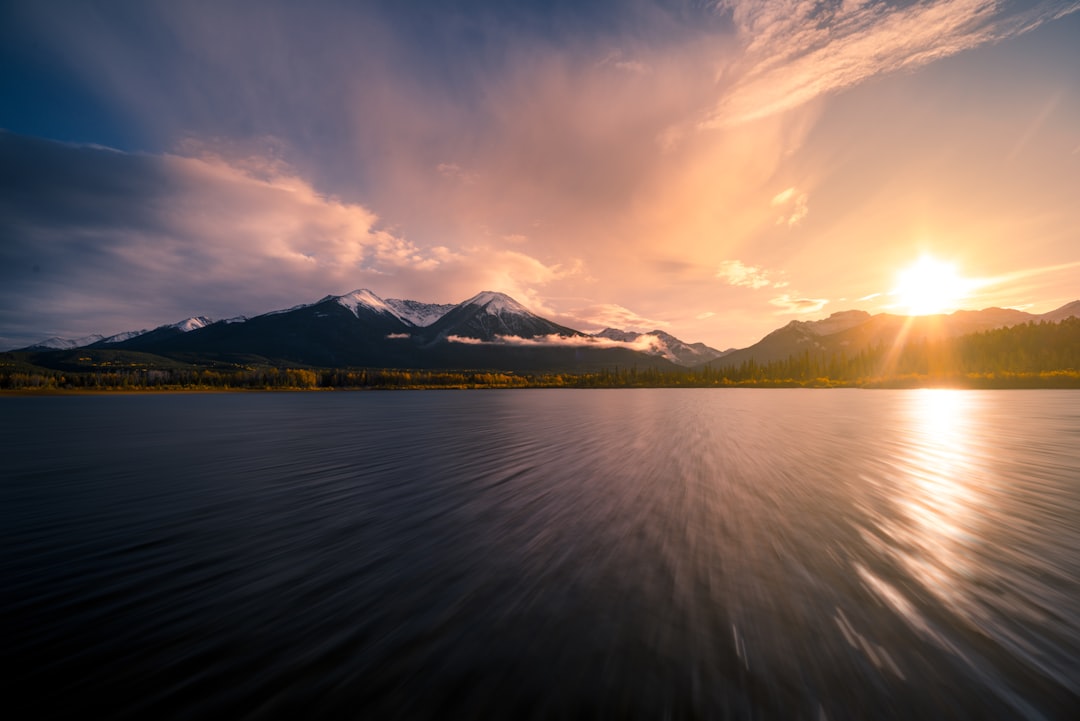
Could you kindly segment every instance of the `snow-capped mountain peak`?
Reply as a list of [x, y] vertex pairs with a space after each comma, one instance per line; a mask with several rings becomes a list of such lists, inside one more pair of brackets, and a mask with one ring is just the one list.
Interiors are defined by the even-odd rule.
[[40, 350], [68, 350], [85, 346], [103, 340], [104, 336], [99, 334], [95, 334], [73, 339], [53, 336], [26, 347], [27, 349]]
[[103, 338], [99, 342], [107, 344], [121, 342], [135, 338], [150, 332], [146, 329], [142, 329], [140, 330], [136, 330], [123, 332]]
[[212, 319], [202, 316], [190, 317], [168, 326], [185, 333], [205, 327], [213, 323]]
[[357, 315], [360, 308], [366, 308], [370, 310], [396, 315], [387, 302], [368, 289], [359, 289], [340, 296], [327, 296], [319, 302], [334, 301]]
[[367, 289], [359, 289], [341, 296], [328, 296], [319, 302], [335, 301], [358, 316], [361, 308], [391, 315], [407, 325], [417, 327], [425, 327], [435, 322], [454, 306], [450, 305], [422, 303], [418, 301], [395, 299], [384, 299]]
[[385, 302], [397, 316], [404, 321], [417, 327], [427, 327], [434, 323], [456, 306], [452, 304], [436, 304], [404, 299], [386, 299]]
[[512, 298], [504, 293], [493, 291], [484, 291], [459, 304], [463, 307], [468, 306], [480, 306], [487, 314], [498, 315], [506, 313], [515, 314], [533, 315], [530, 311]]

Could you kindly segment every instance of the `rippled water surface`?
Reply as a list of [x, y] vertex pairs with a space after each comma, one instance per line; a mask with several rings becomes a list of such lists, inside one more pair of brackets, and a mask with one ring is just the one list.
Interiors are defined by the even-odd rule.
[[1080, 705], [1080, 391], [683, 390], [666, 389], [108, 396], [0, 398], [0, 619], [16, 718], [106, 715], [133, 718], [546, 718], [557, 717], [790, 719], [1073, 718]]

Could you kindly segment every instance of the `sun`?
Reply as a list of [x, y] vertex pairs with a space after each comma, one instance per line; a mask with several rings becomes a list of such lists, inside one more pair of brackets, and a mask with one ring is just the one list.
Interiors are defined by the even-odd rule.
[[891, 294], [897, 298], [899, 305], [907, 309], [908, 315], [928, 315], [949, 312], [957, 309], [957, 304], [968, 295], [969, 283], [958, 275], [954, 265], [924, 255], [920, 259], [897, 274], [897, 283]]

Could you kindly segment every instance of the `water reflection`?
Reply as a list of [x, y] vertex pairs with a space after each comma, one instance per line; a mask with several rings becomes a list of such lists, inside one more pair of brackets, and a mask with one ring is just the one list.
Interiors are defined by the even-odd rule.
[[964, 590], [980, 569], [971, 549], [979, 542], [987, 517], [985, 489], [992, 486], [989, 470], [979, 463], [982, 456], [972, 427], [975, 422], [977, 397], [960, 390], [923, 390], [910, 396], [904, 419], [910, 430], [910, 445], [906, 458], [901, 459], [900, 468], [907, 482], [899, 486], [896, 504], [905, 517], [890, 529], [895, 540], [898, 559], [909, 572], [943, 603], [962, 616], [970, 617], [972, 609]]
[[25, 717], [78, 717], [97, 707], [106, 718], [226, 717], [499, 718], [960, 719], [1073, 718], [1080, 693], [1080, 418], [1074, 393], [1028, 392], [737, 390], [319, 394], [12, 399], [0, 447], [7, 477], [0, 485], [0, 564], [7, 588], [0, 596], [0, 631], [20, 663], [11, 688], [51, 686], [51, 695], [27, 699]]
[[[1041, 717], [1013, 689], [1015, 676], [1037, 672], [1076, 690], [1076, 683], [1061, 671], [1062, 650], [1046, 626], [1057, 615], [1068, 625], [1063, 609], [1072, 606], [1055, 593], [1049, 595], [1038, 577], [1061, 576], [1062, 567], [1024, 552], [1027, 539], [1039, 532], [1021, 516], [1029, 506], [1035, 468], [1018, 469], [1001, 455], [1000, 445], [1007, 441], [1002, 424], [983, 422], [987, 395], [955, 390], [924, 390], [904, 395], [896, 416], [894, 453], [884, 461], [886, 468], [875, 484], [884, 501], [881, 511], [870, 516], [875, 526], [863, 535], [883, 563], [854, 566], [864, 586], [906, 623], [913, 632], [950, 654], [966, 672], [1021, 717]], [[1027, 627], [1017, 627], [1018, 619], [1026, 619]]]
[[[979, 396], [962, 391], [931, 389], [906, 394], [897, 416], [897, 446], [878, 489], [887, 499], [886, 510], [873, 515], [877, 532], [863, 534], [878, 554], [891, 560], [904, 576], [911, 579], [964, 622], [977, 626], [986, 624], [985, 614], [971, 591], [977, 588], [986, 569], [979, 560], [979, 547], [986, 545], [989, 521], [995, 515], [989, 498], [996, 484], [992, 468], [986, 462], [985, 441], [978, 428]], [[867, 587], [908, 622], [911, 627], [944, 646], [949, 646], [939, 634], [933, 632], [908, 599], [885, 580], [859, 565], [856, 569]]]

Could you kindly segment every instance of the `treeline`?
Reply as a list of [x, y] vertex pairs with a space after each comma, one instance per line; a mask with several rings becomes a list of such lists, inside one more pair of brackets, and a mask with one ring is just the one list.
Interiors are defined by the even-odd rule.
[[897, 382], [907, 384], [916, 379], [932, 382], [969, 380], [974, 386], [996, 381], [1037, 383], [1033, 379], [1049, 379], [1068, 384], [1080, 368], [1080, 318], [1069, 318], [1057, 323], [1031, 323], [952, 338], [929, 339], [923, 338], [913, 339], [898, 347], [883, 343], [855, 352], [813, 353], [808, 350], [783, 360], [761, 363], [749, 360], [736, 365], [723, 366], [721, 358], [716, 369], [721, 376], [735, 382], [775, 382], [788, 381], [798, 384], [816, 384], [879, 385]]
[[82, 372], [60, 371], [45, 369], [23, 370], [0, 369], [0, 389], [19, 390], [153, 390], [206, 389], [297, 390], [363, 388], [380, 389], [440, 387], [448, 388], [558, 387], [572, 384], [578, 377], [571, 374], [520, 375], [487, 371], [443, 371], [384, 369], [308, 369], [286, 368], [192, 369], [151, 369], [135, 367]]
[[442, 371], [394, 369], [320, 369], [257, 367], [207, 368], [151, 368], [143, 366], [99, 368], [86, 371], [63, 371], [40, 368], [0, 368], [0, 389], [17, 390], [328, 389], [487, 388], [770, 387], [911, 387], [938, 385], [979, 388], [1080, 388], [1080, 319], [1071, 318], [1058, 323], [1032, 323], [950, 339], [910, 341], [898, 349], [884, 343], [852, 353], [813, 353], [808, 350], [783, 360], [761, 363], [751, 360], [723, 366], [722, 358], [712, 366], [663, 372], [653, 368], [619, 368], [586, 373], [520, 373], [485, 371]]

